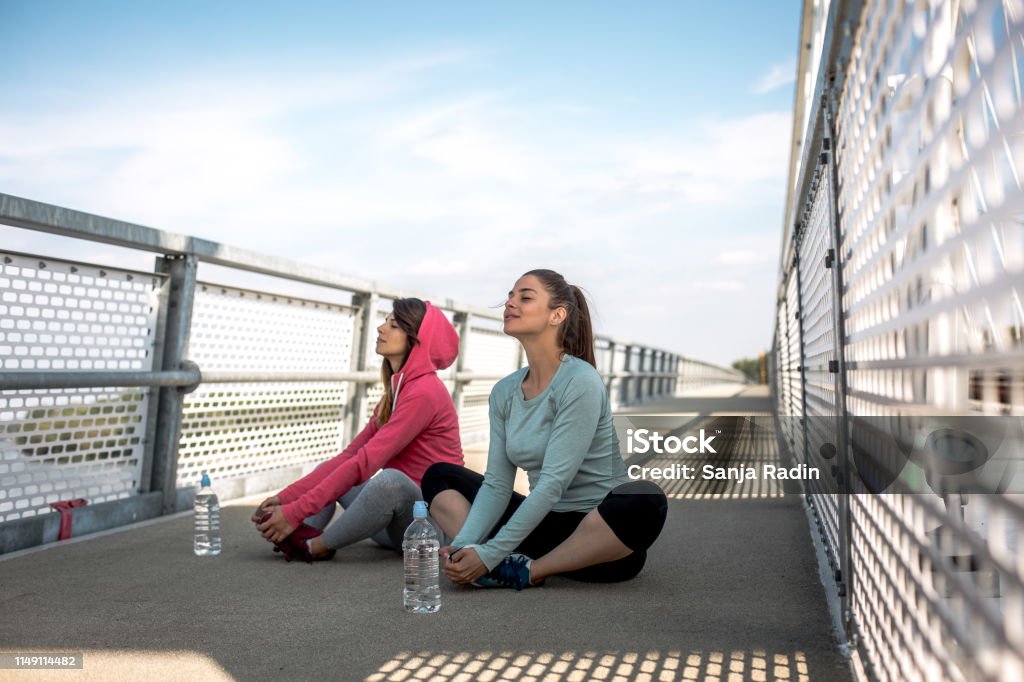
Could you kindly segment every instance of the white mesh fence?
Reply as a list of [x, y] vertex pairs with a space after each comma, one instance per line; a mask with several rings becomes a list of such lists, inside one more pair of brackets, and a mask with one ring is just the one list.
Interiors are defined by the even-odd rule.
[[[195, 485], [204, 470], [219, 479], [321, 461], [339, 452], [344, 442], [342, 411], [351, 390], [347, 382], [239, 383], [204, 383], [185, 399], [178, 462], [178, 486]], [[349, 307], [200, 283], [195, 298], [188, 357], [205, 371], [322, 372], [346, 372], [350, 370], [354, 329], [354, 311]]]
[[[96, 503], [136, 495], [142, 486], [150, 391], [144, 388], [97, 387], [64, 389], [0, 391], [0, 521], [27, 517], [48, 511], [51, 503], [82, 498]], [[159, 292], [164, 282], [161, 276], [0, 252], [0, 364], [4, 370], [94, 371], [99, 370], [150, 370], [153, 366]]]
[[[784, 249], [799, 256], [801, 287], [795, 291], [795, 267], [784, 266], [776, 334], [774, 384], [779, 411], [798, 416], [781, 430], [790, 449], [813, 458], [822, 446], [848, 440], [847, 464], [852, 475], [838, 498], [825, 490], [809, 490], [818, 525], [834, 556], [846, 630], [877, 679], [1017, 680], [1024, 678], [1024, 570], [1020, 550], [1024, 512], [1019, 497], [1024, 449], [1024, 309], [1024, 193], [1019, 169], [1024, 158], [1024, 115], [1021, 86], [1024, 43], [1024, 2], [925, 0], [917, 2], [866, 2], [855, 16], [838, 9], [831, 36], [840, 46], [849, 27], [850, 48], [841, 54], [824, 45], [823, 69], [840, 64], [834, 83], [822, 89], [826, 102], [812, 103], [802, 154], [812, 167], [797, 167], [792, 221], [799, 224]], [[831, 248], [844, 286], [838, 292], [819, 263]], [[843, 337], [829, 338], [831, 297], [839, 296]], [[839, 392], [826, 366], [841, 356], [846, 392]], [[834, 216], [822, 210], [822, 197], [835, 204]]]

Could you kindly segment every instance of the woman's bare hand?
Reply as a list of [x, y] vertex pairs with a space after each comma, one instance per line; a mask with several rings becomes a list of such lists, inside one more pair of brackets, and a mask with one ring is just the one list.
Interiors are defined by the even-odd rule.
[[267, 540], [274, 543], [281, 542], [296, 529], [287, 520], [284, 516], [280, 506], [274, 506], [268, 509], [272, 516], [266, 521], [257, 525], [257, 529], [263, 536]]
[[252, 515], [251, 520], [254, 524], [260, 524], [264, 515], [270, 512], [272, 507], [280, 505], [280, 501], [277, 495], [267, 498], [263, 501]]
[[479, 557], [474, 548], [464, 548], [451, 555], [451, 547], [447, 547], [448, 555], [444, 565], [445, 575], [455, 584], [467, 584], [486, 574], [489, 570]]

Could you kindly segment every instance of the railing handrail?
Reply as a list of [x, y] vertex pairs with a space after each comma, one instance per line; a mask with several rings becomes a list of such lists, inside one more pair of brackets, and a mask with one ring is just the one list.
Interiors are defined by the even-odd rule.
[[[204, 372], [193, 363], [187, 362], [189, 366], [177, 371], [99, 371], [55, 370], [43, 371], [29, 370], [0, 372], [0, 386], [4, 390], [20, 390], [82, 388], [101, 386], [120, 387], [195, 387], [203, 383], [278, 383], [345, 382], [372, 384], [380, 382], [380, 373], [375, 371], [349, 372], [287, 372], [220, 371]], [[678, 378], [678, 372], [641, 371], [598, 372], [605, 379], [648, 378]], [[471, 383], [475, 381], [497, 381], [508, 375], [479, 373], [471, 370], [440, 375], [442, 379], [453, 379], [461, 383]]]
[[[0, 192], [0, 224], [68, 237], [157, 253], [166, 256], [193, 256], [202, 262], [312, 285], [321, 286], [359, 295], [376, 295], [389, 299], [413, 297], [431, 301], [440, 308], [458, 313], [467, 313], [479, 318], [500, 321], [503, 317], [492, 309], [426, 293], [387, 285], [378, 282], [341, 274], [318, 266], [260, 253], [256, 251], [44, 203]], [[621, 347], [636, 347], [670, 355], [681, 360], [715, 369], [732, 370], [715, 364], [690, 358], [668, 350], [598, 333], [595, 338]]]

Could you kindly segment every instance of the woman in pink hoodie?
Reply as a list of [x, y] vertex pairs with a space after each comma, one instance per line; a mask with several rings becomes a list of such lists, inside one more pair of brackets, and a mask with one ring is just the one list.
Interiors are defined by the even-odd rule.
[[[381, 370], [385, 393], [367, 424], [345, 450], [262, 503], [252, 517], [260, 533], [289, 559], [298, 558], [309, 561], [333, 556], [335, 550], [369, 537], [382, 546], [400, 551], [403, 533], [412, 520], [413, 503], [421, 498], [420, 483], [425, 470], [436, 462], [463, 463], [458, 419], [451, 396], [435, 371], [449, 367], [458, 355], [459, 339], [453, 326], [439, 309], [416, 298], [396, 299], [392, 312], [378, 329], [376, 352], [384, 358]], [[329, 526], [337, 501], [345, 511]]]

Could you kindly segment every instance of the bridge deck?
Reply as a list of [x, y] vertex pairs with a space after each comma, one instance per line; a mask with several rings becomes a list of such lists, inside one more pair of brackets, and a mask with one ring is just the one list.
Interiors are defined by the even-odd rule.
[[[309, 678], [392, 680], [446, 680], [509, 679], [515, 672], [527, 679], [614, 679], [825, 680], [850, 679], [835, 642], [805, 516], [798, 496], [781, 489], [750, 486], [730, 489], [689, 482], [667, 488], [671, 498], [668, 522], [641, 576], [618, 585], [582, 584], [555, 578], [542, 588], [523, 591], [487, 591], [444, 586], [442, 612], [432, 616], [409, 616], [401, 610], [402, 563], [391, 553], [363, 543], [340, 553], [333, 561], [311, 565], [288, 564], [270, 551], [247, 522], [252, 503], [230, 503], [223, 510], [224, 552], [217, 558], [191, 556], [191, 516], [185, 515], [0, 558], [1, 652], [83, 652], [85, 668], [79, 672], [17, 673], [26, 679], [180, 678], [190, 676], [248, 679]], [[728, 419], [727, 414], [770, 414], [766, 393], [758, 387], [644, 406], [629, 413], [673, 415], [678, 427], [722, 430], [719, 455], [734, 463], [777, 459], [770, 418]], [[646, 461], [645, 466], [662, 466], [684, 461], [668, 455]]]

